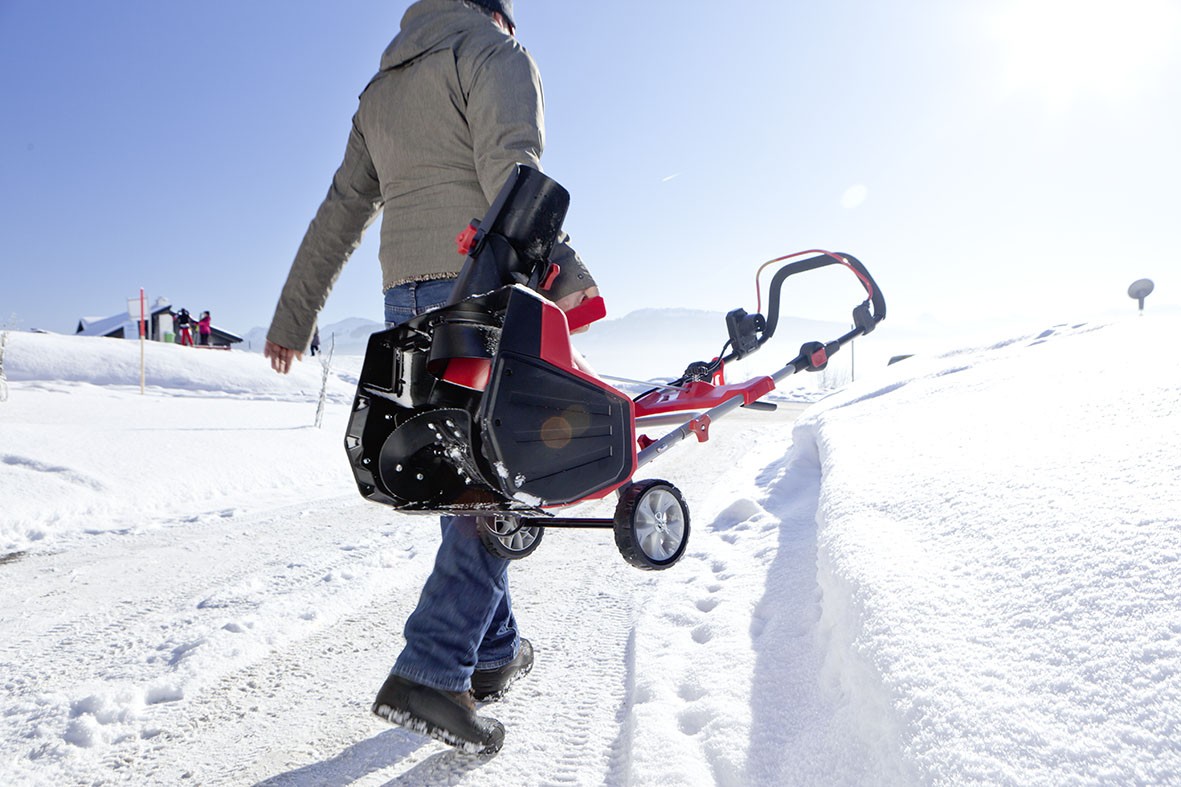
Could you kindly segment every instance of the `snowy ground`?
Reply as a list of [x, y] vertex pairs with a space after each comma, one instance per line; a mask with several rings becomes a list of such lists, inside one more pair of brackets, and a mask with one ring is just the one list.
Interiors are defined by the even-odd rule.
[[518, 618], [538, 650], [537, 668], [503, 700], [486, 708], [509, 728], [504, 750], [493, 758], [469, 758], [372, 718], [367, 708], [400, 647], [401, 628], [430, 566], [437, 540], [435, 524], [360, 499], [344, 459], [342, 436], [358, 360], [337, 359], [323, 429], [313, 428], [321, 367], [306, 360], [288, 379], [272, 374], [257, 354], [149, 346], [146, 395], [140, 394], [136, 343], [12, 332], [3, 355], [10, 390], [0, 416], [0, 784], [673, 784], [677, 785], [1166, 783], [1181, 781], [1181, 378], [1181, 362], [1170, 342], [1181, 322], [1149, 319], [1064, 326], [935, 357], [918, 356], [875, 373], [813, 406], [785, 403], [776, 414], [744, 413], [717, 423], [707, 444], [685, 443], [641, 472], [676, 482], [693, 510], [688, 556], [667, 572], [644, 573], [622, 562], [607, 531], [555, 531], [511, 573]]

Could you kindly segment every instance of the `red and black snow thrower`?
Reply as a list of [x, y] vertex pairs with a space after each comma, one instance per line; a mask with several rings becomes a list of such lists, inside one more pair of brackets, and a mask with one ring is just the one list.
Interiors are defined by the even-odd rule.
[[[849, 254], [805, 252], [771, 261], [781, 264], [769, 284], [768, 317], [736, 309], [725, 316], [729, 337], [717, 359], [690, 364], [682, 376], [633, 398], [577, 366], [569, 333], [605, 315], [602, 298], [591, 299], [565, 314], [544, 296], [557, 273], [549, 258], [569, 206], [569, 192], [540, 171], [518, 166], [483, 219], [472, 223], [458, 238], [467, 257], [448, 304], [370, 337], [347, 431], [346, 449], [362, 496], [407, 512], [480, 516], [482, 541], [492, 553], [515, 560], [536, 550], [546, 527], [612, 527], [618, 548], [628, 562], [642, 569], [667, 569], [683, 556], [689, 535], [689, 510], [680, 492], [666, 480], [632, 480], [637, 470], [690, 435], [704, 443], [715, 420], [739, 408], [774, 409], [775, 405], [761, 400], [794, 372], [823, 370], [829, 357], [854, 338], [871, 332], [887, 313], [882, 293], [865, 267]], [[853, 310], [853, 329], [833, 341], [805, 343], [798, 356], [771, 375], [732, 384], [724, 382], [724, 365], [757, 351], [775, 334], [782, 283], [790, 276], [834, 264], [854, 272], [868, 297]], [[614, 493], [620, 495], [613, 519], [555, 517], [553, 510]], [[678, 412], [692, 416], [656, 440], [637, 432], [643, 425], [665, 421]]]

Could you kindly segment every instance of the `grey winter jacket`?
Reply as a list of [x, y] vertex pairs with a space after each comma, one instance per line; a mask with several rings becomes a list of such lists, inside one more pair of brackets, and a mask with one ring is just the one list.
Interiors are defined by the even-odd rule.
[[[537, 66], [524, 48], [497, 28], [489, 16], [456, 0], [419, 0], [405, 12], [399, 33], [383, 54], [379, 71], [362, 92], [341, 166], [303, 239], [279, 299], [267, 338], [280, 346], [301, 350], [309, 345], [318, 314], [343, 267], [370, 223], [382, 212], [380, 258], [384, 289], [406, 282], [456, 277], [464, 259], [456, 250], [455, 237], [474, 218], [482, 217], [517, 162], [538, 168], [544, 144], [543, 93]], [[595, 283], [564, 236], [551, 257], [563, 271], [549, 293], [554, 300]]]

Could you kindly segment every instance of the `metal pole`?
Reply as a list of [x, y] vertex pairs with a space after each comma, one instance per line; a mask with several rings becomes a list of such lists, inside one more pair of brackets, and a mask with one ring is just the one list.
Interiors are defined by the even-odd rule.
[[[637, 469], [651, 461], [675, 444], [700, 431], [707, 434], [709, 426], [713, 421], [744, 405], [744, 397], [740, 392], [715, 407], [688, 421], [640, 451], [637, 455]], [[776, 384], [795, 373], [796, 369], [792, 363], [769, 376]]]
[[145, 394], [145, 380], [146, 376], [145, 369], [145, 299], [144, 288], [140, 287], [140, 309], [139, 332], [141, 355], [141, 377], [140, 381], [141, 385], [141, 395]]

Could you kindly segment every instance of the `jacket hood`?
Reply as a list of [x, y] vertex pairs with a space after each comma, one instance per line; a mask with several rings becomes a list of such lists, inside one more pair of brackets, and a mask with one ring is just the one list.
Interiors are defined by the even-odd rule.
[[380, 71], [399, 67], [447, 44], [456, 36], [481, 24], [486, 24], [495, 29], [492, 20], [481, 11], [466, 6], [457, 0], [420, 0], [408, 8], [403, 17], [400, 31], [381, 56]]

